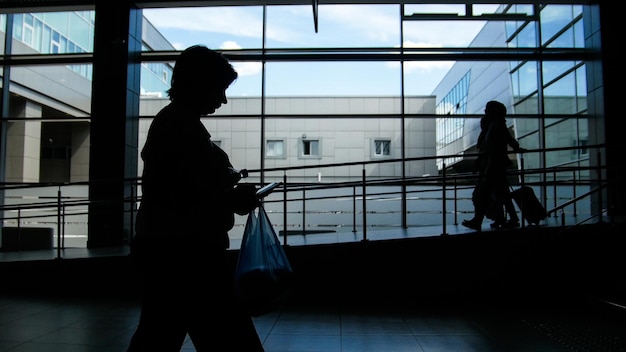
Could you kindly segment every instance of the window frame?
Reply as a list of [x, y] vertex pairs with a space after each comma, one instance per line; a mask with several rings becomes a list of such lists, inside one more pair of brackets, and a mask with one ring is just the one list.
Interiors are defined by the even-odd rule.
[[[388, 158], [392, 158], [393, 153], [392, 148], [392, 142], [390, 138], [387, 138], [381, 137], [379, 138], [373, 138], [371, 144], [371, 157], [374, 158], [381, 159]], [[388, 154], [381, 153], [377, 153], [377, 143], [379, 142], [386, 143], [388, 146]]]
[[[285, 159], [287, 156], [286, 139], [284, 138], [269, 138], [265, 140], [265, 158], [268, 159]], [[268, 152], [274, 149], [269, 147], [269, 143], [276, 143], [278, 142], [282, 143], [282, 147], [281, 152], [280, 154], [272, 155], [268, 155]]]
[[[304, 137], [299, 140], [298, 154], [298, 158], [301, 159], [322, 159], [321, 151], [322, 145], [321, 139], [319, 138]], [[317, 154], [304, 154], [305, 152], [305, 142], [316, 142], [317, 144]], [[312, 148], [308, 148], [309, 150]]]

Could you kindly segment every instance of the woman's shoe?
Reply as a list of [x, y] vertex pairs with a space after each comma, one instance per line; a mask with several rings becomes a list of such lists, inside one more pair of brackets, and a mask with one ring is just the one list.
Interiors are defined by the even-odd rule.
[[477, 221], [472, 219], [473, 220], [463, 220], [462, 225], [466, 227], [477, 231], [481, 231], [482, 224]]

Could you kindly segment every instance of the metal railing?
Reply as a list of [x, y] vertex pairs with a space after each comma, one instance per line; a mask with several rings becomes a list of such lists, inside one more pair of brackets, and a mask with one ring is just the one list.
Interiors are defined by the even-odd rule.
[[[355, 234], [352, 239], [366, 241], [371, 229], [395, 228], [400, 229], [430, 225], [440, 227], [440, 235], [447, 235], [449, 223], [459, 225], [459, 215], [472, 213], [471, 193], [477, 175], [473, 173], [443, 173], [435, 176], [403, 177], [390, 177], [368, 176], [367, 168], [375, 164], [420, 162], [449, 156], [429, 157], [314, 165], [247, 171], [263, 179], [282, 181], [282, 185], [264, 200], [264, 205], [280, 234], [284, 245], [290, 244], [290, 236], [325, 235], [345, 231]], [[89, 183], [4, 183], [5, 203], [1, 206], [3, 227], [16, 227], [19, 235], [21, 229], [31, 227], [52, 227], [56, 230], [55, 237], [57, 256], [62, 258], [62, 250], [68, 247], [67, 240], [78, 232], [87, 241], [87, 217], [89, 205], [94, 203], [87, 197]], [[524, 169], [524, 155], [520, 155], [520, 170], [512, 170], [509, 176], [515, 186], [527, 185], [536, 189], [548, 211], [549, 216], [560, 217], [560, 226], [578, 223], [581, 216], [586, 221], [602, 221], [606, 214], [601, 195], [609, 182], [600, 176], [607, 173], [604, 167], [573, 166], [538, 169]], [[325, 169], [353, 167], [361, 167], [361, 175], [347, 180], [335, 180], [331, 182], [301, 182], [301, 171], [308, 168]], [[134, 190], [124, 201], [131, 220], [141, 200], [140, 188], [141, 178], [124, 180]], [[530, 150], [524, 153], [544, 153], [572, 148], [556, 148], [540, 150]], [[592, 196], [600, 199], [597, 210], [592, 208]], [[238, 230], [243, 231], [243, 219], [239, 219]], [[127, 240], [132, 241], [132, 233]]]

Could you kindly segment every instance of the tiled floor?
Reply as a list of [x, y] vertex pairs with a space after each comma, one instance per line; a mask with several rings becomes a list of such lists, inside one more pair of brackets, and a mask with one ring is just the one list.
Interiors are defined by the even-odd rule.
[[[423, 296], [402, 292], [402, 301], [374, 302], [355, 296], [327, 299], [293, 297], [278, 309], [266, 315], [254, 318], [255, 324], [267, 352], [500, 352], [556, 352], [575, 351], [606, 352], [626, 351], [626, 305], [609, 311], [604, 306], [566, 302], [559, 299], [542, 302], [528, 302], [523, 299], [470, 299], [466, 297], [414, 299]], [[45, 295], [15, 296], [4, 295], [0, 285], [0, 352], [114, 352], [125, 351], [139, 318], [140, 307], [137, 299], [53, 298]], [[84, 250], [75, 256], [126, 255], [125, 248], [112, 253], [94, 253]], [[36, 260], [28, 255], [24, 257], [6, 256], [2, 260]], [[187, 341], [182, 351], [195, 351], [191, 342]], [[453, 227], [451, 233], [468, 233], [464, 228]], [[420, 281], [416, 280], [416, 292], [420, 293]], [[384, 237], [383, 231], [370, 235]]]
[[[353, 352], [456, 352], [473, 351], [480, 352], [501, 351], [505, 352], [624, 351], [626, 346], [624, 325], [584, 311], [541, 310], [488, 308], [479, 305], [430, 303], [418, 304], [382, 305], [365, 307], [352, 304], [292, 304], [288, 303], [277, 310], [254, 320], [267, 352], [328, 352], [332, 351]], [[131, 300], [126, 301], [94, 299], [68, 299], [0, 297], [0, 351], [23, 352], [115, 352], [124, 351], [138, 321], [139, 305]], [[182, 351], [195, 351], [191, 342], [187, 341]]]

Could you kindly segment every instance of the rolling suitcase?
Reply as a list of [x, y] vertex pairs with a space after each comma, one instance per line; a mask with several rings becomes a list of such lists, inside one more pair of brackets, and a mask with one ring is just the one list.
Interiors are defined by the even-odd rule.
[[536, 196], [533, 189], [528, 186], [524, 186], [512, 191], [511, 196], [521, 211], [523, 219], [527, 221], [529, 225], [533, 224], [538, 225], [540, 221], [545, 219], [547, 216], [547, 211]]

